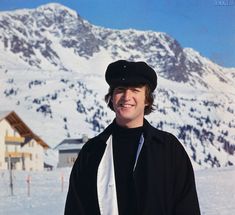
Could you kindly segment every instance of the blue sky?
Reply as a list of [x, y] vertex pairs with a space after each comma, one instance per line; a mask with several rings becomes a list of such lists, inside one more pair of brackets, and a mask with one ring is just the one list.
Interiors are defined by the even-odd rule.
[[142, 30], [149, 30], [165, 32], [176, 39], [184, 47], [191, 47], [218, 64], [227, 67], [235, 67], [235, 0], [66, 0], [56, 0], [52, 1], [44, 0], [0, 0], [0, 11], [22, 8], [34, 8], [40, 5], [52, 2], [57, 2], [76, 10], [79, 15], [93, 24], [105, 27], [120, 29], [125, 29], [130, 28]]

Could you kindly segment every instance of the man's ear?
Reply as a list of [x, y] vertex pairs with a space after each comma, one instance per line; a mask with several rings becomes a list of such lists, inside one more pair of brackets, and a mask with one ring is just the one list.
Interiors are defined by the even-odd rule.
[[149, 106], [149, 101], [148, 103], [147, 98], [145, 98], [145, 106]]

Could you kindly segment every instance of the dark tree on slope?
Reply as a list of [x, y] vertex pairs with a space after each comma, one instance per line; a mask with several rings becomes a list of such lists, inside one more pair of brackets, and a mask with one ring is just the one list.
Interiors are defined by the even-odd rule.
[[38, 108], [35, 110], [38, 112], [40, 112], [44, 114], [44, 116], [45, 116], [49, 115], [51, 119], [52, 117], [52, 113], [50, 105], [46, 104], [42, 105]]

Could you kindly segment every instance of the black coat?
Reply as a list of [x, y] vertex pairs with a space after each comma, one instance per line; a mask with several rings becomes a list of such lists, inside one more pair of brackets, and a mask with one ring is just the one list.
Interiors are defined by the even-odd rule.
[[[158, 130], [153, 127], [145, 120], [144, 125], [144, 133], [145, 141], [138, 160], [134, 173], [134, 181], [137, 197], [138, 215], [199, 215], [200, 213], [195, 183], [194, 174], [191, 163], [188, 156], [180, 142], [172, 134]], [[70, 183], [65, 208], [65, 215], [100, 215], [97, 194], [97, 170], [106, 146], [106, 141], [112, 132], [112, 128], [113, 124], [111, 124], [100, 134], [87, 142], [82, 149], [73, 167], [70, 178]]]

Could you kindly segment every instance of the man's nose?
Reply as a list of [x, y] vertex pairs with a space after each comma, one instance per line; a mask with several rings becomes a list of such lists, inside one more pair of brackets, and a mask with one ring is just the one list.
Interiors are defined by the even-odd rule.
[[131, 96], [131, 90], [130, 89], [126, 89], [123, 94], [123, 98], [126, 100], [129, 100]]

